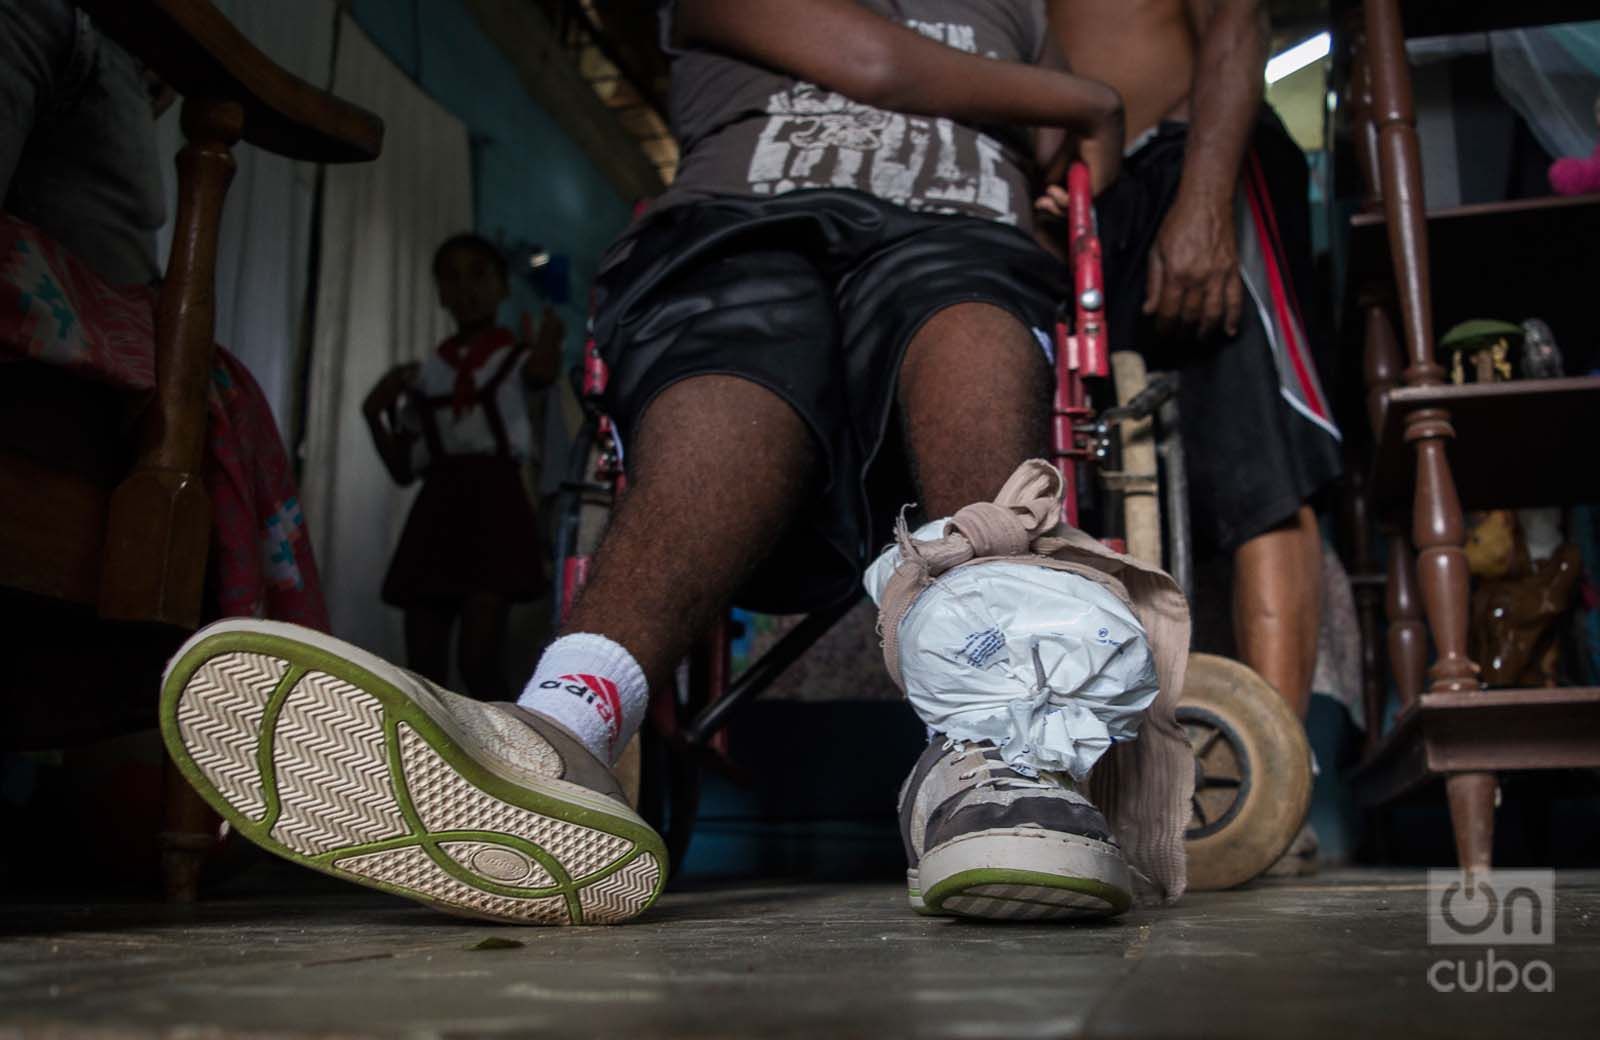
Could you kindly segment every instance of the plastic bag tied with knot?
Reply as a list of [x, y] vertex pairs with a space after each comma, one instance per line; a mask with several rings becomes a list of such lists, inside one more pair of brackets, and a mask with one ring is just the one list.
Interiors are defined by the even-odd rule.
[[1081, 782], [1114, 742], [1134, 739], [1143, 713], [1160, 689], [1154, 661], [1144, 630], [1128, 606], [1104, 585], [1074, 572], [1043, 565], [1060, 544], [1051, 534], [1060, 522], [1061, 476], [1050, 464], [1036, 460], [1018, 469], [993, 503], [977, 503], [911, 532], [901, 519], [896, 542], [868, 568], [863, 582], [879, 608], [887, 668], [925, 723], [954, 740], [992, 741], [1009, 764], [1026, 770], [1064, 772]]

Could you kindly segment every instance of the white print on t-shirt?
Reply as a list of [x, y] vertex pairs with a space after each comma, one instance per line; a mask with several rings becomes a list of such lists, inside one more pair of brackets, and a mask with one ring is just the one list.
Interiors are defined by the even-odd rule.
[[[952, 120], [893, 113], [862, 104], [803, 81], [770, 97], [767, 109], [769, 116], [755, 147], [747, 176], [752, 194], [777, 195], [803, 188], [855, 188], [915, 211], [956, 214], [979, 206], [998, 223], [1017, 224], [1010, 184], [997, 172], [1003, 161], [1001, 145], [981, 132], [959, 140]], [[977, 51], [973, 26], [952, 23], [908, 21], [908, 25], [924, 35], [971, 54]], [[962, 147], [974, 149], [975, 154], [961, 155]]]

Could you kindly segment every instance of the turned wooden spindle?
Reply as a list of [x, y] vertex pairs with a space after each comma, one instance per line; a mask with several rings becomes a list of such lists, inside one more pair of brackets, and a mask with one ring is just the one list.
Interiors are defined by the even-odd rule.
[[[1443, 370], [1433, 359], [1431, 301], [1428, 279], [1428, 251], [1418, 143], [1397, 0], [1365, 0], [1366, 27], [1374, 98], [1373, 111], [1379, 130], [1379, 150], [1385, 211], [1408, 364], [1401, 376], [1406, 386], [1432, 386], [1443, 382]], [[1476, 667], [1466, 655], [1466, 620], [1469, 590], [1461, 509], [1446, 455], [1446, 442], [1454, 436], [1447, 411], [1425, 408], [1408, 414], [1405, 438], [1415, 451], [1417, 476], [1412, 535], [1418, 551], [1418, 582], [1439, 658], [1430, 671], [1430, 689], [1454, 691], [1477, 688]]]
[[1378, 302], [1370, 302], [1364, 306], [1365, 318], [1363, 371], [1366, 387], [1368, 416], [1375, 442], [1380, 439], [1385, 395], [1400, 383], [1402, 367], [1401, 354], [1387, 310]]
[[[221, 208], [236, 166], [230, 149], [241, 137], [245, 114], [238, 103], [191, 98], [183, 103], [182, 126], [187, 143], [177, 158], [180, 200], [171, 254], [156, 309], [155, 358], [158, 390], [150, 415], [142, 422], [134, 471], [115, 490], [110, 504], [100, 597], [100, 614], [109, 619], [157, 621], [188, 628], [197, 627], [209, 539], [210, 507], [200, 480], [207, 420], [205, 399], [212, 368], [214, 325], [214, 277]], [[151, 553], [150, 545], [163, 546], [164, 552]]]
[[1351, 96], [1350, 114], [1353, 143], [1365, 190], [1364, 205], [1375, 206], [1382, 197], [1379, 163], [1377, 126], [1372, 117], [1373, 107], [1372, 83], [1364, 31], [1357, 26], [1352, 31], [1353, 50], [1350, 70]]
[[1420, 159], [1410, 82], [1397, 0], [1365, 0], [1368, 63], [1372, 85], [1371, 119], [1376, 125], [1381, 191], [1409, 365], [1403, 376], [1408, 387], [1442, 383], [1443, 371], [1433, 360], [1432, 318], [1428, 270], [1429, 258]]
[[1466, 527], [1446, 453], [1446, 443], [1453, 435], [1446, 411], [1435, 409], [1414, 411], [1407, 419], [1406, 440], [1416, 446], [1417, 460], [1412, 539], [1417, 548], [1417, 579], [1437, 653], [1435, 662], [1429, 670], [1429, 690], [1456, 692], [1481, 689], [1477, 665], [1466, 655], [1470, 577], [1464, 547]]
[[1402, 531], [1395, 530], [1388, 533], [1388, 561], [1385, 605], [1388, 622], [1388, 651], [1391, 671], [1403, 709], [1413, 706], [1423, 689], [1427, 657], [1427, 635], [1416, 573], [1416, 563], [1409, 539]]
[[[1434, 360], [1428, 248], [1419, 145], [1398, 0], [1363, 0], [1368, 68], [1372, 85], [1372, 119], [1377, 125], [1380, 180], [1407, 360], [1402, 379], [1408, 388], [1441, 385], [1444, 369]], [[1447, 410], [1435, 408], [1408, 413], [1404, 438], [1416, 455], [1416, 477], [1412, 537], [1417, 548], [1416, 577], [1437, 654], [1429, 673], [1428, 693], [1478, 690], [1477, 669], [1466, 653], [1469, 577], [1463, 545], [1465, 534], [1461, 508], [1445, 448], [1453, 434]], [[1455, 774], [1447, 780], [1452, 817], [1461, 865], [1469, 870], [1488, 867], [1492, 840], [1495, 779], [1490, 773]]]
[[1381, 598], [1379, 590], [1367, 580], [1375, 568], [1371, 539], [1372, 525], [1367, 470], [1346, 441], [1346, 494], [1344, 502], [1344, 525], [1348, 539], [1348, 558], [1358, 578], [1353, 591], [1360, 631], [1362, 716], [1365, 723], [1364, 753], [1372, 753], [1382, 732], [1386, 690], [1381, 675], [1382, 663], [1378, 648], [1377, 615]]
[[[1390, 667], [1403, 708], [1414, 704], [1423, 687], [1426, 666], [1427, 640], [1412, 543], [1403, 529], [1387, 523], [1384, 528], [1388, 549], [1386, 616], [1389, 624], [1388, 637]], [[1368, 413], [1375, 440], [1380, 439], [1385, 395], [1402, 381], [1401, 353], [1387, 309], [1375, 300], [1366, 305], [1364, 374], [1368, 392]]]

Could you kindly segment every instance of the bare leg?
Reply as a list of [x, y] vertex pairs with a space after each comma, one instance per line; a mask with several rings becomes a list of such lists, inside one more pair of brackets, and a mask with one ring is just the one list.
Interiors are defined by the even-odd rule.
[[1308, 708], [1320, 620], [1322, 568], [1322, 541], [1311, 510], [1303, 505], [1295, 516], [1278, 527], [1248, 541], [1235, 552], [1234, 625], [1241, 658], [1279, 691], [1291, 708], [1304, 720]]
[[450, 605], [430, 603], [408, 607], [404, 613], [404, 633], [408, 668], [443, 686], [449, 686], [449, 652], [451, 632], [455, 619], [455, 612]]
[[718, 375], [685, 379], [660, 394], [645, 412], [633, 447], [635, 462], [632, 478], [596, 557], [594, 571], [562, 631], [602, 634], [625, 647], [638, 662], [653, 690], [670, 682], [673, 669], [778, 540], [790, 516], [808, 492], [816, 460], [812, 437], [801, 419], [781, 398], [748, 380]]
[[1050, 373], [1043, 354], [1031, 331], [1009, 312], [989, 304], [973, 303], [947, 307], [926, 323], [910, 345], [900, 371], [899, 398], [921, 503], [929, 518], [944, 517], [973, 502], [992, 499], [1021, 461], [1047, 455]]
[[458, 642], [458, 666], [468, 692], [476, 699], [486, 701], [504, 701], [510, 699], [511, 687], [506, 675], [504, 651], [509, 605], [503, 598], [492, 594], [481, 594], [470, 597], [461, 606]]

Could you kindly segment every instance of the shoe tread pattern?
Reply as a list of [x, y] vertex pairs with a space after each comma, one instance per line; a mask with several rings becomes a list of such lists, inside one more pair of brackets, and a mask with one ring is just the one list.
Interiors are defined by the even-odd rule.
[[488, 892], [475, 888], [450, 875], [435, 862], [421, 846], [405, 847], [336, 860], [336, 868], [357, 876], [403, 889], [428, 902], [480, 915], [501, 919], [509, 918], [528, 923], [556, 925], [571, 924], [566, 899], [559, 895], [547, 897], [517, 897]]
[[616, 923], [637, 914], [637, 908], [649, 900], [659, 881], [660, 867], [655, 857], [649, 853], [643, 853], [623, 868], [579, 890], [579, 899], [584, 919], [588, 923]]
[[287, 662], [263, 654], [236, 652], [216, 657], [195, 676], [176, 709], [177, 725], [194, 763], [218, 790], [227, 793], [230, 803], [240, 812], [256, 822], [264, 818], [268, 805], [257, 762], [258, 736], [268, 702], [289, 668]]
[[[202, 662], [178, 691], [173, 710], [181, 750], [215, 790], [206, 795], [259, 826], [241, 826], [244, 835], [317, 869], [407, 895], [434, 906], [471, 915], [531, 924], [616, 923], [634, 916], [652, 903], [663, 879], [660, 860], [625, 837], [512, 805], [474, 785], [410, 724], [392, 721], [381, 698], [325, 671], [308, 670], [294, 679], [272, 719], [270, 705], [293, 662], [264, 654], [225, 651]], [[259, 772], [264, 721], [270, 728], [269, 775]], [[527, 852], [529, 844], [560, 867], [559, 877]], [[457, 836], [440, 841], [432, 836], [447, 831]]]
[[1034, 885], [1000, 884], [985, 884], [973, 886], [943, 899], [940, 907], [943, 911], [969, 917], [1005, 920], [1042, 920], [1103, 917], [1112, 910], [1111, 904], [1097, 896], [1065, 889]]
[[633, 847], [627, 839], [508, 804], [482, 791], [465, 779], [411, 727], [401, 724], [399, 732], [404, 778], [419, 817], [430, 831], [471, 830], [506, 833], [520, 837], [551, 854], [571, 878], [577, 879], [611, 866]]
[[289, 848], [308, 856], [404, 835], [408, 830], [390, 782], [381, 701], [351, 684], [321, 672], [308, 672], [289, 694], [277, 721], [272, 755], [282, 809], [272, 835]]

